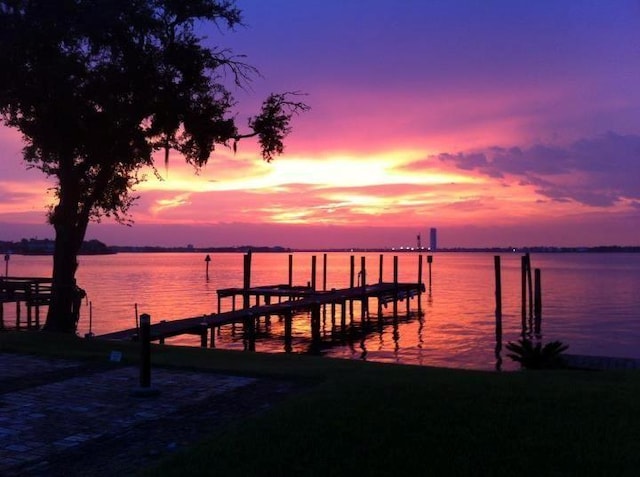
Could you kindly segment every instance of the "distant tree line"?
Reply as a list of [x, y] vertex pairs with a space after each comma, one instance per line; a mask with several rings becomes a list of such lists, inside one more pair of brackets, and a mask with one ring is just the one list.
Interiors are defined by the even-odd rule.
[[[0, 250], [3, 254], [10, 253], [29, 255], [53, 255], [55, 247], [55, 241], [48, 239], [38, 239], [34, 238], [28, 239], [23, 238], [18, 242], [0, 242]], [[99, 240], [93, 239], [88, 241], [83, 241], [79, 253], [84, 255], [99, 254], [110, 254], [116, 252]]]

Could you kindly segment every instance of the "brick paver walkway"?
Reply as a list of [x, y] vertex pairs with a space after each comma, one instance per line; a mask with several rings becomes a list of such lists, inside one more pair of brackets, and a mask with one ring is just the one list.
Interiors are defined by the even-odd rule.
[[[156, 397], [136, 397], [132, 391], [139, 388], [139, 371], [136, 367], [113, 365], [87, 365], [78, 362], [5, 353], [0, 353], [0, 476], [25, 475], [57, 475], [64, 466], [59, 463], [68, 452], [100, 439], [126, 437], [132, 428], [149, 423], [162, 426], [164, 420], [190, 405], [207, 402], [216, 397], [250, 385], [258, 380], [253, 378], [201, 373], [180, 370], [152, 369], [152, 386], [161, 392]], [[215, 426], [215, 422], [208, 422], [207, 427]], [[53, 461], [57, 462], [57, 467], [50, 467]], [[177, 446], [169, 441], [168, 446]]]

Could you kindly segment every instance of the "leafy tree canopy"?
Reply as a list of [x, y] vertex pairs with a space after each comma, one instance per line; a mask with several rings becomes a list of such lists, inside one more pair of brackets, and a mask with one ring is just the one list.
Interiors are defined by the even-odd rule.
[[128, 220], [128, 210], [135, 197], [132, 191], [141, 179], [139, 172], [145, 166], [154, 167], [153, 158], [156, 152], [165, 150], [165, 163], [172, 148], [182, 154], [188, 162], [198, 168], [205, 164], [217, 144], [235, 147], [242, 138], [256, 137], [260, 144], [263, 158], [268, 161], [283, 151], [283, 140], [289, 132], [292, 115], [309, 108], [297, 100], [295, 93], [272, 94], [265, 101], [260, 111], [247, 122], [246, 131], [240, 131], [232, 112], [236, 102], [226, 84], [229, 77], [239, 86], [253, 77], [256, 70], [227, 49], [204, 47], [195, 27], [201, 22], [215, 23], [218, 28], [233, 28], [241, 24], [241, 11], [229, 0], [0, 0], [0, 114], [5, 124], [18, 129], [23, 134], [25, 162], [55, 180], [56, 203], [48, 214], [56, 232], [56, 251], [54, 257], [54, 300], [49, 308], [48, 327], [55, 315], [64, 315], [71, 306], [69, 296], [60, 307], [57, 300], [75, 286], [75, 259], [90, 220], [110, 215], [120, 222]]
[[[307, 108], [303, 103], [294, 101], [291, 94], [274, 94], [268, 97], [258, 115], [249, 120], [249, 131], [240, 135], [231, 112], [235, 100], [223, 81], [230, 74], [238, 85], [253, 77], [255, 69], [227, 50], [205, 48], [193, 29], [196, 21], [207, 20], [229, 29], [241, 24], [241, 13], [231, 1], [208, 0], [15, 0], [0, 2], [0, 111], [6, 124], [20, 129], [25, 141], [24, 157], [28, 164], [58, 179], [57, 195], [69, 180], [76, 185], [80, 218], [110, 215], [122, 220], [132, 200], [130, 192], [139, 179], [136, 173], [143, 166], [152, 166], [155, 151], [175, 149], [196, 167], [204, 166], [216, 145], [234, 145], [241, 138], [257, 136], [261, 146], [263, 159], [269, 160], [283, 151], [283, 139], [287, 135], [292, 114]], [[54, 207], [50, 217], [55, 226], [57, 211]]]

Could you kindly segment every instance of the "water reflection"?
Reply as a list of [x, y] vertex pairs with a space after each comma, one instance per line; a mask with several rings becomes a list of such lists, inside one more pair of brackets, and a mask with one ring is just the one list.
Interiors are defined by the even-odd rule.
[[[403, 312], [398, 315], [398, 334], [395, 342], [393, 324], [386, 315], [381, 322], [374, 320], [374, 331], [361, 335], [359, 303], [336, 305], [335, 320], [327, 321], [321, 329], [322, 341], [330, 341], [330, 346], [322, 346], [321, 353], [329, 356], [360, 359], [363, 338], [368, 360], [489, 369], [494, 369], [497, 362], [493, 302], [492, 254], [441, 253], [433, 264], [432, 284], [422, 296], [420, 304], [412, 302], [412, 309], [421, 306], [429, 320], [406, 318]], [[92, 332], [97, 335], [134, 326], [138, 313], [149, 313], [153, 322], [209, 314], [216, 309], [216, 289], [242, 285], [242, 254], [213, 254], [209, 281], [204, 281], [202, 254], [123, 254], [108, 256], [82, 256], [77, 281], [88, 292], [92, 305]], [[639, 357], [640, 327], [637, 312], [640, 307], [640, 254], [536, 254], [532, 259], [544, 271], [544, 336], [570, 344], [572, 352], [579, 354]], [[521, 311], [521, 256], [503, 255], [503, 342], [517, 341], [522, 335], [535, 337], [535, 317], [527, 305], [523, 325]], [[280, 254], [254, 254], [252, 284], [259, 285], [287, 282], [287, 256]], [[11, 261], [16, 276], [47, 276], [50, 272], [50, 256], [14, 256]], [[349, 253], [330, 254], [327, 288], [349, 286]], [[305, 353], [310, 345], [309, 318], [300, 316], [292, 319], [288, 352]], [[254, 345], [259, 351], [283, 352], [285, 322], [274, 317], [265, 336]], [[244, 349], [242, 324], [225, 326], [218, 330], [217, 347], [225, 349]], [[415, 281], [416, 254], [401, 254], [399, 258], [399, 281]], [[293, 284], [308, 283], [310, 253], [296, 253]], [[199, 337], [183, 336], [166, 341], [177, 344], [199, 346]], [[82, 337], [89, 329], [87, 310], [83, 310], [78, 331]], [[15, 321], [15, 307], [5, 307], [5, 324]], [[384, 281], [390, 281], [392, 269], [386, 267]], [[366, 255], [372, 264], [377, 261], [378, 253]], [[513, 363], [505, 359], [501, 366], [507, 370]], [[349, 335], [349, 326], [356, 327]], [[353, 351], [348, 345], [354, 340]], [[402, 303], [398, 311], [405, 312]]]

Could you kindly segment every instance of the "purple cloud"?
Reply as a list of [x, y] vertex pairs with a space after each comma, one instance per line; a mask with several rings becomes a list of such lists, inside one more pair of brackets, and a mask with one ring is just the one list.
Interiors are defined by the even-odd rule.
[[471, 153], [444, 153], [437, 156], [440, 161], [451, 164], [462, 170], [474, 171], [495, 178], [513, 176], [520, 179], [520, 184], [536, 186], [538, 193], [554, 201], [573, 201], [591, 206], [606, 207], [612, 206], [623, 200], [640, 201], [640, 135], [622, 135], [611, 132], [596, 137], [582, 139], [564, 147], [557, 146], [537, 145], [527, 148], [503, 148], [497, 147]]

